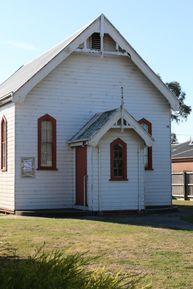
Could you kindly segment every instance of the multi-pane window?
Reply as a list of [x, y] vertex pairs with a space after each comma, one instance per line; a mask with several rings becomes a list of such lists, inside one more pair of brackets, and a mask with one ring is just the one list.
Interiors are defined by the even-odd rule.
[[[144, 149], [144, 168], [147, 170], [152, 170], [152, 147], [149, 147], [145, 146]], [[139, 122], [147, 132], [151, 135], [152, 135], [152, 126], [151, 122], [150, 122], [144, 118], [139, 121]]]
[[115, 177], [119, 177], [123, 176], [123, 169], [124, 171], [123, 164], [124, 164], [123, 157], [123, 145], [121, 144], [115, 144], [113, 149], [114, 159], [113, 169], [113, 173]]
[[127, 146], [125, 142], [118, 138], [111, 143], [110, 148], [111, 154], [110, 152], [111, 164], [111, 180], [126, 180], [127, 178]]
[[1, 121], [1, 170], [3, 171], [7, 171], [7, 121], [5, 117], [3, 117]]
[[39, 117], [38, 124], [38, 168], [41, 169], [56, 169], [56, 120], [52, 117], [47, 114], [40, 118]]

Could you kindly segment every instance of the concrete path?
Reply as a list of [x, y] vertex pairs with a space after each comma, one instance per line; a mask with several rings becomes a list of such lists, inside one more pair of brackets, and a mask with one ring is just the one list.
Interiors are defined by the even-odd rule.
[[[163, 213], [159, 213], [161, 214], [156, 214], [140, 216], [132, 217], [125, 217], [126, 219], [125, 221], [130, 224], [135, 224], [161, 228], [181, 229], [182, 230], [192, 230], [193, 232], [193, 224], [186, 221], [182, 220], [182, 216], [178, 213], [169, 213], [165, 214]], [[193, 216], [193, 211], [192, 214]]]
[[193, 216], [193, 203], [192, 201], [192, 206], [189, 205], [185, 206], [179, 206], [181, 205], [176, 206], [176, 210], [175, 211], [167, 212], [161, 212], [157, 213], [155, 212], [151, 214], [150, 213], [146, 214], [138, 215], [134, 216], [108, 217], [92, 217], [96, 220], [100, 218], [104, 220], [104, 221], [108, 221], [117, 223], [121, 223], [139, 225], [149, 226], [159, 228], [168, 228], [173, 229], [188, 230], [193, 231], [193, 223], [188, 222], [182, 219], [185, 217], [192, 216]]

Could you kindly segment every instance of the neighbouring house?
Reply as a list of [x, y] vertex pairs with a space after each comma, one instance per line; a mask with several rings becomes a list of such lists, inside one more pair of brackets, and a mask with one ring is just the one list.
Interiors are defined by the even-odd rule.
[[193, 143], [192, 139], [189, 140], [183, 143], [177, 144], [172, 144], [172, 194], [174, 198], [184, 199], [186, 200], [193, 199], [193, 181], [192, 183], [193, 177]]
[[170, 144], [171, 134], [170, 121], [171, 109], [178, 110], [178, 100], [103, 14], [88, 25], [35, 60], [21, 67], [0, 86], [1, 151], [0, 192], [0, 210], [14, 212], [26, 210], [73, 208], [84, 209], [96, 212], [113, 211], [143, 210], [148, 206], [171, 206], [171, 148]]
[[190, 138], [190, 140], [183, 143], [177, 144], [172, 145], [172, 172], [192, 171], [193, 171], [193, 142]]

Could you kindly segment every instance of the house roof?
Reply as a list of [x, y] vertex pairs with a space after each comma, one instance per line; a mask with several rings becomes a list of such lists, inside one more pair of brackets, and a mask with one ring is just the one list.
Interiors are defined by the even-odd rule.
[[175, 145], [172, 146], [172, 159], [185, 158], [193, 158], [193, 143], [190, 139], [189, 141], [179, 144]]
[[88, 121], [69, 141], [69, 144], [74, 145], [78, 143], [84, 143], [96, 146], [100, 140], [110, 128], [114, 127], [121, 128], [121, 125], [115, 125], [122, 116], [124, 120], [127, 124], [123, 127], [132, 129], [143, 139], [147, 146], [152, 146], [153, 140], [153, 139], [134, 118], [132, 115], [128, 113], [126, 109], [124, 109], [124, 107], [122, 112], [122, 108], [118, 108], [116, 109], [115, 109], [99, 113], [97, 113], [92, 117]]
[[162, 94], [166, 99], [173, 110], [178, 110], [179, 104], [176, 96], [172, 93], [155, 73], [151, 69], [124, 38], [120, 33], [103, 14], [81, 29], [70, 37], [31, 62], [22, 66], [4, 82], [0, 86], [0, 104], [3, 104], [3, 99], [10, 96], [13, 102], [23, 101], [32, 88], [36, 85], [63, 61], [88, 38], [95, 32], [104, 33], [108, 33], [121, 48], [126, 52], [129, 57], [142, 72]]
[[6, 80], [0, 85], [0, 99], [4, 96], [6, 96], [11, 93], [15, 93], [26, 83], [43, 68], [54, 58], [66, 47], [79, 35], [81, 34], [81, 32], [85, 30], [89, 25], [87, 25], [79, 30], [79, 31], [75, 33], [65, 40], [55, 46], [37, 58], [30, 62], [24, 65], [23, 65], [17, 70]]

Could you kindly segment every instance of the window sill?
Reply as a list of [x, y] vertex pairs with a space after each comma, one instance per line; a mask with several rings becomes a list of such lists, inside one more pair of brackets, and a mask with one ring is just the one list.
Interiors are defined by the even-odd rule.
[[7, 172], [7, 169], [1, 169], [1, 172]]
[[57, 171], [58, 169], [57, 168], [47, 167], [38, 167], [37, 170], [41, 170], [46, 171], [44, 170], [53, 171]]
[[111, 181], [128, 181], [128, 178], [123, 178], [117, 179], [119, 178], [115, 179], [117, 178], [112, 178], [108, 180]]
[[151, 168], [145, 168], [145, 171], [153, 171], [155, 169]]

